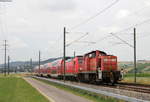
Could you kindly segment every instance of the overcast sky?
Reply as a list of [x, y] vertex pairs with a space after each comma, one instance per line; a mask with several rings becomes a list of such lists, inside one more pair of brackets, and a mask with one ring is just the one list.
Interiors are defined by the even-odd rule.
[[[3, 63], [4, 55], [3, 44], [3, 40], [7, 39], [9, 44], [8, 49], [8, 53], [13, 61], [25, 61], [30, 59], [37, 60], [38, 58], [38, 51], [41, 50], [43, 60], [53, 57], [58, 57], [62, 56], [63, 50], [63, 27], [65, 26], [67, 30], [67, 44], [83, 36], [83, 38], [67, 47], [67, 55], [72, 56], [75, 50], [77, 55], [81, 55], [90, 51], [95, 50], [100, 50], [104, 51], [109, 54], [118, 56], [119, 61], [129, 60], [133, 60], [133, 48], [126, 44], [125, 44], [118, 39], [112, 36], [108, 37], [104, 37], [111, 35], [110, 32], [115, 34], [133, 46], [133, 29], [134, 25], [139, 24], [136, 26], [137, 30], [137, 59], [145, 59], [150, 60], [150, 39], [150, 28], [150, 21], [147, 20], [150, 19], [150, 0], [120, 0], [114, 5], [98, 16], [86, 23], [74, 29], [70, 29], [96, 14], [108, 6], [116, 0], [13, 0], [13, 2], [7, 3], [0, 3], [0, 42], [1, 46], [0, 57], [0, 63]], [[84, 43], [82, 42], [97, 42], [95, 43]], [[132, 28], [125, 30], [123, 30], [130, 27]], [[88, 34], [84, 36], [87, 32]]]

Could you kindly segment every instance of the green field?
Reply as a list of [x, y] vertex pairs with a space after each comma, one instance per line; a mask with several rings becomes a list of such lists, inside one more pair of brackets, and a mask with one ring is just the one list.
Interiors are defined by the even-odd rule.
[[[140, 63], [137, 62], [137, 68], [136, 66], [137, 72], [138, 73], [150, 73], [150, 62]], [[124, 69], [127, 73], [134, 73], [134, 66], [133, 62], [127, 62], [129, 63], [121, 62], [118, 64], [120, 69]]]
[[[150, 73], [137, 73], [136, 78], [136, 82], [139, 84], [146, 84], [150, 85]], [[134, 82], [134, 74], [133, 73], [129, 73], [125, 75], [122, 81], [123, 82], [135, 83]]]
[[50, 102], [35, 89], [24, 80], [20, 77], [3, 77], [3, 75], [0, 75], [0, 102]]
[[[136, 80], [137, 83], [140, 84], [145, 84], [150, 85], [150, 77], [137, 77]], [[134, 83], [134, 77], [125, 77], [123, 81], [122, 79], [122, 82]]]
[[[150, 79], [150, 73], [136, 73], [136, 76], [139, 77], [147, 77], [148, 78], [149, 77]], [[135, 74], [133, 73], [128, 73], [123, 76], [125, 77], [134, 77]]]
[[[150, 62], [140, 63], [137, 62], [137, 68], [136, 66], [137, 70], [137, 75], [136, 73], [137, 78], [135, 79], [137, 79], [137, 83], [142, 84], [150, 84]], [[120, 69], [124, 69], [125, 74], [124, 75], [124, 79], [121, 81], [125, 82], [134, 83], [134, 67], [133, 62], [121, 62], [120, 64], [119, 62], [119, 67]]]

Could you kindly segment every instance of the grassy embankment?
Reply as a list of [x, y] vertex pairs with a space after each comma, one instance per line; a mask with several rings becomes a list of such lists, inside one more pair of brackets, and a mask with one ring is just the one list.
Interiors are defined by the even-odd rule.
[[21, 77], [21, 75], [12, 74], [9, 76], [3, 77], [5, 76], [0, 74], [0, 102], [49, 102], [45, 97], [40, 94], [40, 93], [24, 80]]
[[60, 89], [70, 92], [74, 94], [88, 99], [92, 101], [93, 102], [125, 102], [121, 100], [120, 100], [110, 97], [98, 94], [83, 90], [76, 88], [71, 87], [59, 84], [51, 82], [45, 80], [37, 79], [38, 80], [53, 86]]
[[[150, 73], [137, 73], [137, 78], [136, 76], [137, 82], [137, 83], [142, 84], [149, 84], [150, 86]], [[134, 74], [133, 73], [129, 73], [124, 76], [124, 80], [121, 82], [126, 82], [133, 83], [134, 81]]]
[[[136, 66], [137, 72], [137, 83], [142, 84], [150, 84], [150, 63], [146, 62], [144, 63], [137, 63], [137, 68]], [[128, 63], [123, 63], [119, 65], [119, 67], [124, 69], [127, 73], [124, 77], [124, 78], [123, 82], [127, 82], [132, 83], [134, 82], [134, 66], [132, 62]]]

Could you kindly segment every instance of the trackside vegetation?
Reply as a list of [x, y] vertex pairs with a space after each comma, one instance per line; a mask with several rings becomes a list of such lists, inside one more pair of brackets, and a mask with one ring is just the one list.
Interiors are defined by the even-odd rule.
[[50, 102], [35, 89], [23, 79], [20, 77], [14, 77], [16, 76], [10, 77], [5, 77], [1, 75], [0, 78], [0, 102]]
[[67, 86], [60, 84], [52, 82], [51, 82], [44, 80], [35, 78], [35, 79], [43, 82], [53, 86], [60, 89], [70, 92], [76, 95], [81, 96], [90, 100], [93, 102], [125, 102], [123, 100], [115, 99], [116, 98], [106, 96], [91, 92], [84, 90], [80, 90], [82, 89], [75, 88], [68, 86]]
[[[149, 77], [150, 79], [150, 73], [137, 73], [136, 76], [139, 77]], [[134, 77], [134, 73], [128, 73], [123, 76], [125, 77]]]
[[[150, 62], [143, 62], [141, 63], [137, 62], [137, 68], [136, 66], [137, 71], [136, 72], [137, 72], [136, 77], [137, 80], [136, 83], [141, 84], [146, 84], [150, 85]], [[134, 83], [134, 70], [135, 72], [133, 64], [132, 62], [127, 63], [123, 62], [120, 64], [119, 63], [119, 67], [123, 69], [125, 69], [123, 70], [127, 73], [124, 74], [124, 80], [123, 78], [122, 82], [133, 83]]]
[[[150, 85], [150, 73], [137, 73], [136, 76], [136, 83], [141, 84], [145, 84]], [[126, 74], [125, 74], [123, 79], [122, 82], [133, 83], [134, 83], [134, 73], [128, 73]]]
[[[136, 79], [136, 83], [139, 84], [141, 84], [150, 85], [150, 77], [137, 77]], [[134, 77], [125, 77], [123, 81], [122, 79], [122, 82], [133, 83], [134, 83]]]

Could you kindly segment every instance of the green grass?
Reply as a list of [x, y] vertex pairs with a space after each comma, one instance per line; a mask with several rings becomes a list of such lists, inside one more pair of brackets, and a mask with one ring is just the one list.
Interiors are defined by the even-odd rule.
[[11, 73], [8, 75], [7, 73], [6, 76], [3, 74], [5, 73], [0, 73], [0, 79], [2, 77], [17, 77], [30, 76], [32, 74], [24, 73]]
[[16, 75], [14, 76], [13, 74], [13, 77], [7, 76], [8, 77], [3, 77], [3, 75], [1, 75], [0, 78], [0, 102], [49, 102], [45, 97], [40, 94], [40, 93], [24, 80], [20, 77], [15, 77]]
[[[137, 73], [136, 76], [137, 83], [142, 84], [146, 84], [150, 85], [150, 73]], [[123, 78], [122, 82], [134, 83], [134, 73], [126, 73], [128, 74], [124, 75], [124, 80]]]
[[48, 81], [35, 78], [36, 79], [48, 84], [60, 89], [70, 92], [74, 94], [88, 99], [92, 101], [93, 102], [125, 102], [121, 100], [120, 100], [110, 97], [98, 94], [84, 90], [78, 89], [79, 88], [74, 88], [72, 87], [59, 84], [51, 82]]
[[[136, 76], [139, 77], [150, 77], [150, 73], [137, 73]], [[128, 73], [123, 76], [125, 77], [134, 77], [134, 73]]]
[[[150, 85], [150, 77], [137, 77], [136, 80], [138, 84], [145, 84]], [[123, 82], [134, 83], [134, 77], [126, 77], [121, 81]]]

